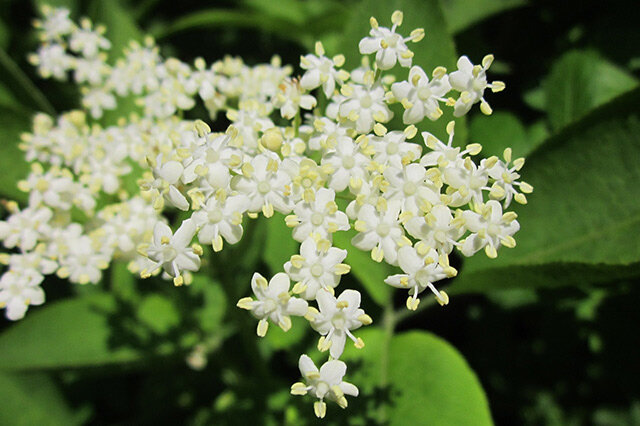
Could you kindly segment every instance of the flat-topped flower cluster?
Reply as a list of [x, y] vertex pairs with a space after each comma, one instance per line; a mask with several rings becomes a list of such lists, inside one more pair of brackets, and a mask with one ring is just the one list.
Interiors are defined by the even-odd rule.
[[[436, 121], [448, 106], [458, 118], [478, 103], [483, 114], [492, 113], [484, 96], [487, 88], [497, 93], [505, 87], [501, 82], [488, 83], [486, 73], [494, 58], [489, 54], [476, 66], [464, 55], [453, 73], [437, 65], [430, 74], [413, 63], [414, 54], [406, 44], [421, 41], [426, 31], [415, 28], [407, 38], [396, 32], [404, 19], [399, 10], [391, 16], [392, 27], [383, 27], [372, 17], [370, 34], [359, 43], [362, 66], [347, 72], [344, 55], [327, 56], [321, 43], [301, 59], [299, 78], [276, 57], [268, 64], [249, 66], [230, 56], [208, 66], [201, 58], [191, 65], [174, 58], [163, 58], [152, 40], [132, 44], [114, 64], [107, 63], [105, 29], [84, 19], [76, 26], [65, 9], [43, 8], [44, 19], [36, 23], [43, 43], [30, 59], [44, 78], [71, 79], [81, 86], [83, 109], [66, 113], [56, 119], [40, 114], [35, 117], [32, 133], [23, 135], [22, 146], [33, 170], [18, 187], [29, 194], [26, 207], [20, 209], [15, 202], [4, 203], [11, 215], [0, 224], [0, 238], [12, 252], [0, 258], [9, 267], [0, 280], [0, 302], [11, 320], [23, 318], [28, 306], [44, 303], [43, 277], [54, 273], [77, 284], [99, 283], [102, 271], [113, 261], [127, 261], [130, 270], [144, 278], [160, 273], [178, 286], [189, 283], [209, 245], [214, 253], [243, 238], [243, 224], [261, 215], [270, 218], [279, 211], [301, 249], [270, 280], [256, 272], [251, 281], [253, 297], [244, 297], [236, 304], [258, 318], [257, 334], [264, 337], [271, 322], [286, 331], [292, 327], [291, 316], [303, 316], [320, 336], [317, 349], [329, 352], [329, 359], [319, 370], [307, 355], [301, 355], [299, 367], [305, 381], [292, 385], [291, 393], [316, 397], [315, 415], [324, 417], [327, 399], [347, 407], [346, 395], [358, 395], [358, 388], [342, 380], [347, 367], [340, 359], [348, 338], [360, 349], [365, 343], [353, 332], [373, 320], [360, 306], [360, 292], [350, 289], [336, 291], [342, 275], [349, 273], [346, 250], [333, 246], [333, 234], [354, 228], [353, 248], [370, 252], [371, 258], [400, 268], [382, 283], [408, 291], [407, 309], [416, 310], [421, 292], [428, 289], [442, 306], [450, 301], [446, 293], [435, 286], [438, 281], [458, 274], [448, 260], [454, 248], [467, 257], [481, 251], [494, 258], [501, 246], [514, 247], [519, 226], [515, 213], [506, 210], [513, 200], [523, 204], [532, 187], [519, 179], [524, 158], [513, 159], [508, 147], [503, 156], [472, 160], [483, 148], [475, 143], [462, 147], [454, 143], [454, 121], [446, 124], [447, 141], [416, 128], [425, 119]], [[105, 111], [116, 109], [122, 96], [135, 97], [139, 112], [107, 127], [97, 124]], [[213, 122], [221, 111], [232, 124], [222, 132], [213, 132], [204, 121], [177, 118], [200, 102]], [[172, 227], [162, 213], [172, 208], [185, 212], [186, 219]], [[390, 104], [401, 104], [403, 128], [388, 128], [394, 115]], [[405, 81], [399, 79], [387, 70], [409, 68]]]

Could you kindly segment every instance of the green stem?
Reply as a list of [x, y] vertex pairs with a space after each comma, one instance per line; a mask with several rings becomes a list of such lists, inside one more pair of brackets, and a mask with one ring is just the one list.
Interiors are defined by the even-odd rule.
[[378, 81], [381, 77], [382, 70], [380, 69], [376, 66], [376, 69], [374, 77], [374, 84], [378, 82]]
[[56, 115], [56, 110], [55, 109], [45, 96], [21, 69], [1, 47], [0, 49], [0, 68], [4, 69], [9, 75], [13, 81], [31, 100], [36, 107], [50, 115]]
[[295, 135], [296, 138], [299, 137], [299, 130], [301, 123], [301, 113], [299, 108], [298, 110], [295, 117], [294, 116], [294, 121], [293, 123]]
[[[389, 384], [390, 351], [392, 338], [394, 334], [396, 322], [392, 299], [390, 296], [385, 305], [383, 315], [383, 330], [384, 332], [380, 362], [380, 374], [379, 387], [382, 389], [386, 388]], [[388, 417], [387, 403], [382, 403], [378, 409], [378, 419], [380, 424], [386, 424]]]

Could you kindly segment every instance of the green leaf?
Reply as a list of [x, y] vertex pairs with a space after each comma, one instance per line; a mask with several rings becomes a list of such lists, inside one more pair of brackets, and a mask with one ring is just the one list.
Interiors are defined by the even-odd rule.
[[593, 109], [636, 87], [638, 83], [637, 79], [622, 69], [591, 51], [571, 51], [562, 56], [553, 66], [550, 74], [544, 84], [545, 91], [546, 107], [552, 127], [558, 129], [580, 118]]
[[[100, 293], [56, 302], [46, 305], [42, 308], [32, 308], [26, 318], [14, 324], [0, 335], [0, 369], [9, 370], [25, 370], [99, 366], [137, 361], [150, 354], [148, 350], [138, 350], [122, 341], [111, 325], [111, 321], [125, 321], [115, 313], [118, 307], [116, 300], [112, 295]], [[163, 349], [157, 351], [152, 355], [166, 355], [171, 348], [165, 345]], [[149, 313], [145, 318], [152, 322], [160, 318]]]
[[18, 148], [21, 133], [28, 131], [30, 128], [30, 121], [28, 116], [23, 113], [18, 113], [13, 111], [0, 108], [0, 170], [2, 170], [0, 177], [0, 195], [17, 201], [26, 202], [28, 195], [17, 188], [17, 182], [22, 179], [26, 178], [29, 172], [29, 167], [24, 157], [24, 153]]
[[[134, 20], [134, 13], [127, 9], [120, 0], [112, 0], [108, 2], [98, 0], [94, 0], [91, 4], [89, 10], [91, 11], [90, 15], [95, 23], [103, 24], [107, 27], [106, 37], [111, 41], [111, 48], [109, 54], [110, 61], [114, 62], [123, 55], [123, 49], [129, 46], [131, 41], [141, 42], [145, 36]], [[100, 121], [103, 126], [116, 124], [119, 118], [123, 117], [128, 118], [131, 113], [141, 109], [135, 105], [135, 96], [129, 96], [124, 98], [117, 98], [118, 105], [116, 110], [106, 111]]]
[[7, 53], [4, 49], [0, 48], [0, 79], [5, 85], [7, 89], [11, 90], [16, 98], [21, 100], [21, 102], [46, 113], [51, 115], [55, 115], [56, 111], [46, 97]]
[[478, 378], [458, 351], [444, 340], [430, 333], [419, 331], [407, 332], [393, 336], [386, 345], [384, 331], [374, 328], [355, 332], [358, 336], [363, 338], [367, 346], [360, 351], [348, 345], [342, 358], [349, 366], [358, 365], [358, 360], [363, 361], [360, 368], [354, 371], [347, 370], [346, 381], [358, 384], [363, 392], [370, 394], [373, 389], [386, 381], [390, 388], [391, 405], [386, 410], [390, 425], [426, 424], [431, 425], [491, 425], [492, 421], [487, 399]]
[[526, 5], [526, 0], [441, 0], [442, 8], [446, 18], [450, 32], [456, 34], [481, 21], [504, 11]]
[[452, 286], [452, 292], [477, 291], [523, 286], [556, 286], [605, 281], [637, 274], [637, 265], [640, 260], [640, 241], [637, 237], [640, 221], [640, 149], [640, 90], [636, 90], [599, 109], [550, 139], [530, 156], [522, 172], [525, 180], [534, 185], [534, 193], [529, 196], [529, 205], [515, 207], [522, 228], [515, 236], [518, 243], [517, 248], [500, 250], [498, 258], [493, 260], [486, 258], [482, 253], [465, 260], [461, 274]]
[[292, 255], [298, 254], [299, 248], [299, 243], [293, 240], [291, 229], [286, 226], [283, 215], [279, 213], [275, 213], [273, 217], [266, 219], [267, 237], [265, 244], [263, 260], [270, 268], [272, 275], [284, 271], [283, 266], [285, 262], [289, 261]]
[[108, 3], [100, 0], [95, 0], [91, 3], [90, 12], [90, 16], [95, 23], [103, 24], [107, 27], [106, 37], [110, 40], [111, 44], [110, 57], [112, 60], [122, 55], [122, 50], [128, 46], [131, 41], [143, 41], [144, 35], [133, 18], [133, 14], [126, 8], [120, 0], [110, 0]]
[[279, 18], [263, 16], [255, 12], [236, 10], [214, 9], [205, 9], [182, 16], [176, 19], [169, 25], [158, 29], [153, 35], [158, 39], [162, 39], [178, 33], [200, 28], [212, 28], [218, 30], [225, 28], [245, 28], [258, 29], [268, 33], [274, 34], [288, 40], [299, 41], [302, 33], [301, 29], [294, 26], [285, 20]]
[[172, 301], [160, 294], [150, 294], [142, 299], [136, 313], [139, 321], [154, 332], [160, 334], [166, 334], [180, 323], [180, 315]]
[[[452, 70], [456, 69], [457, 56], [454, 41], [447, 29], [443, 13], [437, 0], [422, 1], [418, 0], [365, 0], [355, 7], [345, 24], [338, 50], [332, 53], [341, 53], [345, 55], [346, 61], [346, 69], [351, 69], [360, 66], [362, 56], [359, 52], [358, 44], [361, 39], [369, 34], [370, 28], [369, 20], [371, 16], [376, 17], [381, 26], [390, 26], [391, 15], [396, 9], [404, 12], [403, 24], [397, 31], [407, 37], [414, 28], [424, 28], [426, 33], [425, 39], [415, 44], [410, 43], [410, 48], [414, 53], [413, 64], [421, 66], [429, 76], [437, 66], [443, 66]], [[420, 131], [428, 131], [445, 141], [447, 136], [445, 130], [446, 124], [453, 119], [453, 110], [449, 107], [443, 107], [444, 114], [436, 123], [426, 119], [417, 126]], [[466, 118], [456, 118], [456, 144], [464, 145], [467, 137]], [[387, 127], [394, 130], [400, 130], [405, 127], [402, 123], [402, 108], [398, 107], [394, 119]], [[408, 75], [408, 70], [397, 65], [394, 69], [390, 70], [399, 80], [406, 79]]]
[[470, 126], [470, 141], [482, 144], [482, 156], [487, 158], [493, 155], [501, 157], [505, 148], [512, 147], [514, 157], [527, 155], [532, 148], [529, 143], [524, 126], [513, 113], [498, 111], [489, 116], [481, 115], [476, 115], [472, 118]]
[[269, 348], [275, 350], [284, 350], [289, 349], [303, 338], [309, 330], [309, 324], [303, 317], [291, 317], [292, 323], [292, 327], [286, 332], [273, 323], [269, 328], [267, 335], [262, 339]]
[[207, 276], [202, 273], [194, 274], [193, 281], [189, 286], [189, 290], [202, 295], [203, 299], [203, 306], [196, 314], [201, 328], [206, 332], [211, 333], [219, 330], [227, 308], [227, 298], [222, 288], [220, 283]]
[[351, 240], [356, 234], [355, 230], [336, 232], [333, 237], [333, 242], [334, 246], [347, 250], [348, 254], [344, 262], [351, 266], [351, 274], [357, 278], [375, 302], [382, 306], [386, 304], [391, 294], [391, 287], [384, 282], [385, 278], [394, 272], [394, 268], [384, 262], [378, 263], [372, 260], [369, 252], [362, 251], [356, 248], [351, 245]]
[[42, 373], [25, 375], [7, 374], [1, 373], [0, 378], [0, 398], [2, 402], [2, 410], [0, 410], [0, 424], [19, 426], [41, 425], [56, 426], [78, 425], [82, 423], [81, 419], [73, 413], [60, 393], [55, 384], [47, 375]]

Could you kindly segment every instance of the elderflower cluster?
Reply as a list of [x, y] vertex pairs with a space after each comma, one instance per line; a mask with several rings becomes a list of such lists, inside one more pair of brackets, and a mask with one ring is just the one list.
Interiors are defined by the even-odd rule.
[[[191, 65], [174, 58], [163, 58], [153, 39], [131, 44], [113, 64], [107, 61], [110, 45], [105, 28], [82, 18], [79, 26], [70, 20], [68, 10], [44, 7], [42, 20], [36, 22], [43, 45], [29, 58], [44, 78], [71, 79], [82, 88], [82, 109], [53, 118], [39, 113], [35, 118], [32, 132], [23, 136], [21, 145], [33, 170], [18, 186], [29, 195], [24, 209], [13, 202], [4, 203], [10, 216], [0, 223], [0, 238], [11, 251], [0, 258], [9, 267], [0, 280], [0, 303], [9, 319], [21, 319], [28, 306], [44, 303], [43, 276], [54, 273], [77, 284], [99, 283], [102, 271], [117, 259], [127, 262], [130, 270], [144, 278], [160, 273], [177, 286], [188, 284], [201, 265], [201, 259], [241, 240], [247, 220], [281, 214], [300, 248], [272, 278], [256, 272], [251, 279], [252, 296], [241, 298], [236, 306], [249, 311], [258, 320], [257, 335], [266, 336], [270, 322], [286, 331], [292, 327], [291, 316], [303, 317], [319, 335], [317, 348], [330, 358], [318, 369], [306, 354], [300, 356], [299, 367], [304, 381], [293, 384], [291, 393], [315, 397], [314, 414], [324, 418], [327, 399], [345, 409], [348, 395], [357, 396], [359, 388], [343, 380], [347, 366], [340, 358], [349, 339], [358, 348], [365, 347], [356, 330], [373, 322], [361, 307], [361, 293], [352, 289], [336, 289], [351, 267], [344, 263], [348, 251], [334, 246], [333, 234], [354, 229], [353, 248], [369, 252], [373, 260], [400, 268], [381, 283], [408, 291], [407, 309], [417, 310], [420, 294], [427, 289], [441, 306], [450, 302], [446, 293], [436, 287], [438, 281], [457, 275], [448, 258], [454, 250], [468, 257], [481, 250], [493, 259], [501, 246], [514, 247], [519, 224], [514, 213], [507, 210], [512, 201], [525, 204], [532, 187], [519, 179], [524, 158], [513, 159], [509, 147], [502, 156], [473, 160], [483, 149], [477, 142], [464, 146], [454, 142], [455, 122], [446, 124], [446, 142], [415, 127], [425, 120], [437, 121], [449, 107], [458, 118], [479, 103], [482, 113], [492, 113], [484, 92], [503, 90], [504, 82], [488, 82], [486, 74], [494, 58], [488, 54], [478, 66], [462, 55], [454, 72], [437, 65], [430, 74], [413, 62], [414, 54], [407, 45], [424, 39], [425, 30], [416, 28], [406, 37], [398, 32], [403, 20], [402, 12], [393, 12], [390, 29], [371, 17], [371, 31], [358, 43], [363, 65], [353, 70], [344, 69], [344, 55], [328, 56], [319, 41], [314, 53], [300, 57], [301, 76], [297, 76], [275, 56], [269, 64], [250, 66], [231, 56], [209, 65], [199, 58]], [[117, 110], [121, 97], [134, 97], [138, 111], [110, 126], [99, 124], [105, 110]], [[203, 121], [177, 118], [200, 102], [212, 121], [222, 112], [232, 124], [214, 131]], [[170, 224], [162, 212], [179, 209], [182, 223]], [[405, 128], [385, 127], [400, 110]]]

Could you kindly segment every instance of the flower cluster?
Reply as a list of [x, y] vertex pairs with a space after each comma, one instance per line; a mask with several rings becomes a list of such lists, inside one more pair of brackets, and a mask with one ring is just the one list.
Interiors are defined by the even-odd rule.
[[[356, 330], [373, 322], [361, 307], [361, 293], [351, 289], [337, 291], [342, 276], [350, 272], [346, 250], [334, 246], [333, 234], [354, 229], [353, 248], [370, 252], [371, 259], [398, 267], [399, 273], [388, 276], [384, 283], [408, 291], [407, 308], [417, 310], [420, 293], [428, 289], [442, 306], [450, 299], [435, 283], [458, 274], [448, 260], [454, 249], [468, 257], [483, 249], [488, 257], [496, 257], [500, 246], [513, 247], [519, 226], [515, 213], [506, 210], [513, 200], [525, 204], [532, 187], [519, 179], [524, 159], [513, 159], [509, 148], [501, 159], [495, 156], [474, 161], [483, 147], [473, 143], [462, 147], [454, 142], [454, 121], [446, 124], [446, 142], [425, 131], [417, 138], [419, 122], [439, 119], [448, 106], [458, 118], [479, 102], [482, 113], [492, 113], [484, 95], [487, 88], [495, 92], [504, 89], [503, 82], [488, 83], [486, 73], [494, 57], [487, 55], [478, 66], [464, 56], [458, 60], [458, 69], [450, 73], [440, 65], [430, 74], [413, 62], [414, 54], [407, 45], [424, 39], [424, 29], [414, 29], [406, 38], [397, 32], [403, 21], [402, 12], [393, 12], [390, 29], [371, 18], [371, 33], [359, 43], [363, 66], [347, 71], [343, 55], [328, 57], [318, 41], [314, 53], [300, 57], [301, 77], [292, 77], [293, 67], [283, 66], [277, 56], [268, 64], [249, 66], [230, 56], [208, 66], [201, 58], [190, 65], [173, 58], [163, 58], [152, 40], [131, 44], [114, 64], [108, 64], [106, 52], [110, 47], [104, 28], [84, 19], [76, 26], [65, 9], [44, 8], [44, 19], [37, 23], [43, 44], [30, 59], [44, 78], [72, 79], [83, 88], [82, 111], [73, 111], [58, 118], [36, 115], [32, 133], [24, 135], [22, 145], [33, 171], [19, 186], [29, 194], [27, 206], [20, 210], [15, 202], [5, 204], [11, 215], [0, 224], [0, 240], [16, 253], [3, 255], [2, 260], [9, 268], [0, 281], [0, 300], [10, 319], [22, 318], [29, 304], [43, 304], [42, 276], [54, 273], [75, 283], [97, 283], [112, 259], [123, 259], [142, 279], [161, 272], [177, 286], [189, 283], [206, 251], [215, 253], [243, 238], [245, 221], [281, 213], [300, 249], [270, 280], [256, 272], [251, 281], [253, 296], [240, 299], [237, 304], [257, 318], [257, 334], [264, 337], [271, 322], [286, 331], [292, 327], [291, 316], [304, 317], [319, 335], [318, 350], [329, 353], [329, 360], [318, 369], [307, 355], [300, 356], [299, 367], [304, 380], [291, 386], [292, 394], [317, 397], [314, 409], [319, 418], [326, 414], [326, 399], [346, 408], [346, 395], [357, 396], [358, 388], [342, 380], [347, 366], [340, 360], [348, 338], [358, 348], [365, 347]], [[204, 121], [181, 120], [176, 113], [193, 108], [199, 101], [205, 106], [212, 121], [222, 111], [232, 125], [214, 133]], [[134, 96], [139, 114], [122, 118], [116, 126], [101, 127], [97, 122], [105, 110], [114, 110], [123, 96]], [[183, 212], [174, 232], [162, 213], [172, 208]], [[385, 128], [399, 108], [406, 128]], [[407, 67], [406, 79], [397, 79]], [[398, 74], [386, 73], [399, 66]]]

